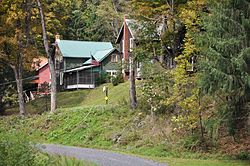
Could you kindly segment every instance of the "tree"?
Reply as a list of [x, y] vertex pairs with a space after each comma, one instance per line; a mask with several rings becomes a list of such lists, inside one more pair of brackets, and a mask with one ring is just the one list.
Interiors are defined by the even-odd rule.
[[41, 0], [37, 0], [37, 2], [38, 8], [40, 13], [41, 21], [43, 36], [43, 41], [46, 54], [47, 55], [50, 69], [51, 79], [51, 112], [55, 112], [56, 108], [56, 95], [57, 91], [56, 84], [56, 79], [55, 62], [55, 46], [52, 46], [51, 51], [49, 48], [49, 44], [47, 34], [45, 19], [42, 7], [40, 1]]
[[180, 6], [186, 3], [186, 0], [158, 0], [153, 2], [145, 0], [132, 0], [133, 9], [135, 15], [139, 20], [147, 22], [151, 25], [155, 25], [155, 30], [156, 28], [158, 32], [161, 45], [160, 47], [161, 53], [157, 55], [157, 60], [166, 68], [172, 68], [174, 62], [173, 59], [178, 56], [181, 52], [185, 31], [185, 27], [180, 21], [178, 17], [178, 10]]
[[123, 2], [119, 2], [122, 0], [109, 0], [87, 1], [83, 1], [73, 0], [68, 12], [69, 17], [66, 22], [65, 26], [67, 27], [64, 33], [65, 38], [70, 39], [78, 40], [101, 41], [112, 41], [114, 42], [117, 36], [119, 30], [121, 18], [121, 14], [123, 11]]
[[212, 95], [216, 98], [215, 100], [220, 102], [220, 115], [227, 120], [230, 134], [234, 136], [236, 132], [237, 126], [242, 119], [241, 118], [244, 114], [243, 108], [250, 98], [250, 74], [249, 70], [250, 66], [250, 34], [249, 36], [250, 28], [250, 16], [249, 12], [250, 8], [250, 2], [246, 0], [223, 0], [217, 1], [209, 0], [209, 13], [204, 13], [203, 22], [203, 32], [201, 36], [197, 38], [197, 43], [199, 44], [202, 57], [200, 59], [200, 86], [203, 93]]
[[27, 0], [25, 1], [21, 1], [17, 0], [13, 1], [6, 0], [1, 2], [0, 31], [0, 62], [11, 67], [15, 75], [16, 84], [17, 86], [20, 115], [24, 115], [26, 113], [25, 108], [23, 94], [23, 83], [22, 76], [23, 68], [26, 67], [32, 56], [36, 55], [35, 49], [30, 45], [32, 40], [31, 35], [31, 14], [32, 12], [31, 1]]

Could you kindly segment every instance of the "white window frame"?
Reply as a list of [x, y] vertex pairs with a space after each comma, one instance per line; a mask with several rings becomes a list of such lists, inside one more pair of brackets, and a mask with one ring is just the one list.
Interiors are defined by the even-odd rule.
[[118, 55], [117, 54], [113, 54], [111, 57], [111, 62], [116, 63], [118, 62]]
[[130, 52], [132, 52], [134, 47], [134, 38], [130, 38], [129, 42], [130, 40]]
[[187, 71], [192, 71], [190, 72], [194, 71], [194, 63], [195, 65], [194, 60], [195, 59], [193, 55], [191, 58], [191, 62], [188, 62], [191, 64], [190, 68], [187, 69]]

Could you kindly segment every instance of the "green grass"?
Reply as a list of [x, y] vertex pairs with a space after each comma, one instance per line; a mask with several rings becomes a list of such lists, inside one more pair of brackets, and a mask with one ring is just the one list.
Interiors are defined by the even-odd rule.
[[68, 157], [62, 156], [52, 156], [51, 155], [50, 160], [49, 166], [98, 166], [98, 165], [92, 162], [87, 161], [79, 160], [75, 158]]
[[190, 159], [172, 158], [152, 158], [150, 159], [158, 161], [160, 162], [169, 164], [171, 166], [249, 166], [250, 163], [246, 161], [228, 160], [215, 160], [211, 159], [207, 160], [194, 159]]
[[84, 105], [105, 105], [106, 101], [105, 100], [105, 94], [103, 91], [103, 86], [109, 87], [108, 88], [109, 99], [108, 103], [111, 105], [116, 105], [123, 102], [127, 102], [127, 101], [129, 94], [129, 86], [128, 82], [123, 83], [119, 84], [119, 86], [113, 86], [110, 84], [106, 84], [98, 87], [94, 90], [90, 91], [90, 92], [82, 102], [81, 104]]
[[[217, 159], [227, 159], [222, 155], [215, 155], [189, 152], [182, 150], [174, 149], [172, 142], [157, 135], [156, 130], [151, 130], [158, 126], [152, 126], [146, 114], [138, 111], [130, 111], [126, 105], [128, 101], [124, 100], [128, 97], [129, 84], [127, 82], [114, 87], [110, 84], [106, 84], [109, 88], [109, 103], [107, 106], [104, 99], [105, 95], [102, 91], [102, 85], [93, 90], [83, 90], [64, 92], [58, 93], [58, 107], [57, 112], [53, 114], [45, 113], [41, 115], [36, 114], [25, 117], [14, 116], [0, 117], [0, 132], [5, 133], [12, 133], [21, 132], [27, 134], [31, 140], [35, 142], [50, 143], [105, 149], [126, 153], [146, 156], [151, 159], [167, 163], [174, 166], [189, 165], [195, 166], [196, 165], [208, 166], [212, 165], [231, 166], [235, 165], [244, 166], [249, 164], [242, 161], [232, 160], [228, 161], [224, 160], [214, 160]], [[38, 99], [27, 104], [27, 108], [30, 113], [40, 111], [44, 109], [44, 99]], [[143, 122], [141, 127], [139, 122]]]
[[[129, 102], [127, 100], [129, 93], [128, 88], [129, 90], [129, 86], [128, 82], [124, 82], [126, 83], [119, 84], [119, 86], [114, 86], [111, 84], [105, 84], [100, 86], [95, 89], [90, 89], [92, 90], [87, 89], [71, 91], [59, 92], [57, 96], [57, 107], [60, 108], [69, 108], [78, 106], [82, 106], [105, 105], [106, 101], [105, 100], [105, 94], [103, 91], [103, 86], [107, 86], [109, 90], [109, 105], [116, 105], [120, 103], [125, 103]], [[33, 114], [45, 112], [46, 110], [46, 99], [47, 98], [43, 97], [30, 102], [26, 104], [26, 109], [29, 114]], [[8, 109], [7, 112], [12, 113], [18, 114], [18, 107]], [[47, 107], [49, 111], [50, 107], [49, 102], [50, 98], [48, 95], [47, 100], [48, 102]]]

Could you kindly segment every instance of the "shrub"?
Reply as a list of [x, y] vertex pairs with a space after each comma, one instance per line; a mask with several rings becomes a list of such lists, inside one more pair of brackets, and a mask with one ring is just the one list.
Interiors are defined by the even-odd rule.
[[16, 165], [21, 166], [31, 166], [36, 165], [35, 162], [35, 155], [29, 145], [29, 143], [19, 136], [12, 137], [8, 136], [1, 136], [0, 139], [0, 165], [8, 166], [12, 166]]
[[1, 135], [0, 133], [0, 166], [58, 166], [80, 166], [84, 165], [89, 166], [94, 166], [94, 164], [89, 162], [81, 161], [73, 158], [69, 158], [60, 156], [50, 156], [46, 154], [39, 152], [35, 146], [30, 144], [28, 140], [25, 137], [18, 134], [15, 134], [11, 136], [9, 135]]
[[110, 76], [106, 73], [102, 73], [99, 75], [100, 76], [96, 78], [96, 84], [99, 85], [109, 82], [110, 78]]
[[112, 81], [113, 86], [117, 86], [119, 83], [123, 83], [124, 81], [122, 74], [122, 73], [119, 72], [115, 77], [114, 75], [111, 79], [111, 83]]
[[236, 154], [236, 159], [243, 160], [250, 160], [250, 152], [244, 151], [240, 152], [237, 156]]
[[182, 147], [188, 150], [193, 150], [191, 151], [197, 150], [197, 147], [199, 147], [201, 143], [200, 141], [200, 137], [197, 133], [193, 133], [195, 134], [192, 134], [188, 136], [184, 137], [186, 138], [181, 139], [180, 144]]

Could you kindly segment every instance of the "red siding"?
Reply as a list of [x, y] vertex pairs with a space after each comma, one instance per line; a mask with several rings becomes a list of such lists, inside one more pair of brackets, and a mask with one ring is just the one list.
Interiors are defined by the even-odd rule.
[[46, 65], [40, 69], [39, 68], [38, 74], [39, 78], [38, 85], [39, 86], [45, 82], [50, 83], [51, 82], [50, 75], [50, 71], [48, 63], [47, 65]]

